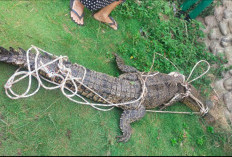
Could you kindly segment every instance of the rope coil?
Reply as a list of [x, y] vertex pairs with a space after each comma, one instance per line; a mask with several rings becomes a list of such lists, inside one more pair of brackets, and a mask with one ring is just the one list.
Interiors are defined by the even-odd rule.
[[[53, 55], [37, 47], [32, 45], [32, 47], [28, 49], [26, 53], [27, 61], [27, 67], [28, 71], [18, 71], [22, 68], [17, 69], [15, 73], [11, 76], [5, 85], [5, 90], [6, 94], [9, 98], [14, 99], [26, 98], [35, 95], [39, 90], [41, 86], [46, 89], [48, 90], [52, 90], [60, 88], [61, 92], [70, 100], [76, 103], [91, 106], [97, 110], [106, 111], [112, 110], [115, 107], [138, 102], [143, 98], [146, 92], [146, 87], [145, 83], [147, 82], [143, 81], [148, 77], [154, 76], [158, 74], [158, 72], [152, 75], [147, 75], [145, 79], [140, 81], [142, 81], [142, 90], [141, 94], [139, 98], [135, 100], [126, 102], [113, 104], [113, 103], [107, 100], [90, 88], [83, 84], [85, 77], [86, 73], [86, 69], [82, 66], [85, 72], [84, 71], [84, 76], [81, 78], [77, 78], [73, 77], [71, 73], [71, 69], [68, 68], [64, 66], [63, 61], [63, 60], [68, 58], [65, 56], [61, 56], [45, 64], [41, 63], [43, 65], [38, 66], [38, 58], [40, 54], [40, 51], [47, 54], [51, 56], [53, 56]], [[109, 104], [107, 104], [91, 103], [84, 98], [80, 95], [78, 93], [78, 89], [76, 84], [75, 81], [77, 82], [98, 96], [106, 102]], [[58, 61], [58, 65], [60, 74], [56, 73], [50, 73], [51, 78], [52, 77], [58, 77], [62, 79], [61, 83], [59, 84], [55, 82], [49, 80], [39, 75], [39, 70], [43, 69], [47, 69], [45, 67]], [[26, 78], [27, 76], [29, 80], [28, 86], [26, 92], [19, 94], [15, 93], [12, 89], [12, 86], [18, 82]], [[30, 59], [29, 54], [33, 48], [36, 52], [36, 54], [34, 60], [35, 66], [35, 68], [32, 72], [30, 65]], [[36, 90], [29, 94], [31, 87], [32, 76], [35, 77], [38, 82], [38, 86]], [[65, 84], [66, 86], [67, 81], [71, 81], [73, 84], [75, 88], [74, 92], [66, 87]], [[55, 85], [54, 87], [49, 87], [45, 85], [42, 81], [43, 80], [50, 83], [51, 83]], [[83, 101], [77, 101], [72, 97], [76, 96], [82, 100]], [[111, 107], [108, 109], [103, 109], [99, 107]], [[64, 91], [66, 90], [72, 93], [68, 95], [68, 93]], [[21, 75], [23, 75], [23, 76], [17, 79], [15, 78]]]
[[[95, 91], [88, 87], [83, 83], [86, 75], [86, 68], [80, 65], [74, 64], [81, 67], [85, 70], [82, 78], [77, 78], [72, 75], [71, 69], [66, 67], [63, 63], [63, 61], [69, 58], [66, 56], [62, 56], [56, 57], [51, 61], [44, 64], [41, 60], [39, 65], [38, 60], [41, 51], [47, 55], [54, 57], [52, 54], [32, 45], [27, 51], [26, 53], [27, 67], [28, 71], [20, 71], [21, 68], [17, 69], [13, 75], [9, 78], [4, 87], [5, 88], [5, 92], [8, 97], [12, 99], [16, 99], [25, 98], [35, 95], [39, 90], [42, 87], [48, 90], [52, 90], [60, 88], [63, 95], [73, 102], [79, 104], [88, 105], [98, 110], [103, 111], [107, 111], [111, 110], [115, 107], [133, 103], [140, 102], [139, 104], [140, 106], [147, 92], [146, 81], [148, 77], [152, 77], [160, 73], [158, 71], [154, 74], [150, 75], [150, 71], [146, 76], [142, 72], [140, 75], [140, 79], [142, 87], [142, 91], [138, 99], [126, 102], [120, 103], [115, 104], [109, 101], [100, 95]], [[187, 85], [186, 83], [192, 82], [198, 79], [204, 75], [209, 71], [210, 67], [209, 62], [202, 60], [197, 63], [192, 70], [186, 82], [184, 78], [183, 86]], [[78, 88], [75, 82], [76, 82], [83, 86], [95, 94], [103, 100], [109, 104], [92, 103], [88, 101], [78, 93]], [[24, 93], [20, 94], [15, 93], [12, 89], [12, 86], [27, 77], [29, 78], [27, 89]], [[208, 69], [202, 74], [196, 78], [190, 81], [188, 81], [198, 64], [202, 62], [206, 62], [208, 65]], [[193, 98], [197, 103], [201, 109], [201, 114], [204, 114], [208, 112], [207, 108], [205, 109], [204, 105], [201, 101], [194, 97], [186, 86], [187, 92], [185, 93], [181, 93], [183, 98], [189, 96]], [[39, 74], [39, 70], [43, 70], [47, 72], [47, 73], [50, 78], [54, 77], [58, 77], [62, 80], [60, 84], [53, 81], [47, 79]], [[49, 65], [54, 63], [58, 61], [58, 66], [59, 70], [58, 73], [50, 72], [48, 68], [45, 68]], [[37, 52], [34, 58], [35, 67], [32, 71], [30, 65], [30, 53], [33, 49]], [[31, 90], [32, 76], [37, 80], [38, 84], [37, 88], [33, 92], [29, 93]], [[74, 86], [74, 91], [73, 91], [66, 87], [67, 81], [71, 81]], [[55, 86], [50, 87], [46, 86], [43, 82], [44, 81], [49, 82]], [[170, 113], [172, 112], [166, 111], [162, 111], [146, 110], [149, 112], [157, 112]], [[80, 98], [83, 101], [79, 101], [73, 98], [74, 97]], [[153, 66], [155, 57], [153, 59], [153, 63], [150, 69], [151, 70]], [[104, 109], [99, 107], [109, 107], [108, 109]], [[67, 93], [65, 90], [69, 91], [71, 94]], [[20, 77], [17, 80], [16, 77]], [[178, 112], [173, 112], [174, 114]]]

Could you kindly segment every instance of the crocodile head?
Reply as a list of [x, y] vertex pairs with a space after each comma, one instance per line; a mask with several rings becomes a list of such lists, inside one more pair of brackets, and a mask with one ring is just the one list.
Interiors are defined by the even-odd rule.
[[[212, 103], [212, 102], [203, 98], [198, 90], [193, 86], [189, 84], [188, 86], [191, 90], [191, 95], [183, 99], [183, 103], [187, 105], [192, 111], [197, 112], [202, 112], [204, 110], [208, 110], [208, 105], [206, 104], [211, 103]], [[199, 103], [200, 101], [201, 105]], [[199, 106], [203, 105], [202, 106], [202, 107]]]

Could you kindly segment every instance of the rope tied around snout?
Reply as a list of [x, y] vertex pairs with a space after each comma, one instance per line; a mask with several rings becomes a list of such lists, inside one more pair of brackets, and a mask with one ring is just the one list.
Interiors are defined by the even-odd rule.
[[[185, 76], [179, 73], [173, 72], [172, 72], [168, 75], [174, 75], [172, 76], [177, 77], [182, 76], [183, 80], [184, 81], [180, 84], [185, 88], [186, 92], [184, 93], [178, 93], [166, 104], [172, 103], [170, 102], [175, 101], [178, 99], [183, 99], [189, 97], [193, 99], [197, 104], [199, 106], [200, 110], [199, 112], [181, 112], [165, 111], [147, 110], [147, 112], [164, 113], [182, 114], [199, 114], [202, 116], [203, 116], [209, 112], [209, 110], [208, 106], [206, 106], [197, 98], [191, 93], [191, 88], [187, 85], [199, 79], [208, 73], [211, 67], [209, 63], [205, 60], [201, 60], [197, 62], [192, 69], [187, 79], [185, 79]], [[189, 79], [191, 78], [194, 71], [199, 64], [204, 62], [208, 65], [207, 70], [202, 73], [202, 74], [191, 80]], [[168, 59], [162, 55], [158, 53], [154, 53], [164, 58], [168, 61], [179, 71], [179, 70], [175, 64]], [[166, 105], [165, 103], [164, 106]]]
[[[211, 67], [209, 63], [208, 62], [204, 60], [199, 60], [201, 61], [197, 62], [191, 71], [186, 81], [187, 83], [188, 84], [189, 84], [199, 79], [205, 75], [207, 74]], [[188, 94], [188, 96], [194, 100], [196, 102], [200, 108], [200, 112], [202, 116], [203, 116], [209, 112], [209, 110], [208, 106], [206, 106], [197, 98], [191, 93], [191, 89], [187, 94]], [[208, 66], [207, 70], [202, 73], [202, 74], [195, 78], [191, 80], [190, 79], [193, 73], [197, 66], [201, 63], [203, 63], [203, 62], [207, 64]]]

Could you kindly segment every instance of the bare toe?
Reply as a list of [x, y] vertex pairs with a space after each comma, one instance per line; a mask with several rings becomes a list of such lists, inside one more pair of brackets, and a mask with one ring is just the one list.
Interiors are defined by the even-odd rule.
[[83, 18], [81, 19], [72, 11], [70, 12], [72, 20], [79, 25], [83, 25], [84, 23]]
[[100, 15], [96, 13], [95, 15], [94, 13], [94, 18], [99, 21], [104, 23], [111, 27], [112, 29], [117, 30], [118, 28], [118, 24], [117, 23], [112, 17], [108, 16]]
[[81, 3], [80, 1], [76, 0], [72, 2], [74, 3], [73, 4], [71, 8], [71, 12], [70, 12], [72, 20], [79, 25], [84, 25], [84, 7]]

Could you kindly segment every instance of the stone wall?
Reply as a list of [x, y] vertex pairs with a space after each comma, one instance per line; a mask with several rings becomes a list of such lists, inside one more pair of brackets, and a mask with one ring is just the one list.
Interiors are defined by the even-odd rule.
[[[217, 56], [221, 56], [223, 57], [228, 61], [224, 66], [228, 68], [232, 66], [232, 0], [224, 0], [222, 1], [222, 5], [215, 8], [214, 15], [208, 16], [203, 19], [203, 18], [200, 17], [196, 19], [200, 21], [207, 27], [202, 31], [206, 34], [206, 38], [204, 40], [205, 43], [210, 52]], [[222, 115], [218, 116], [218, 114], [216, 119], [222, 120], [226, 118], [226, 122], [231, 125], [232, 123], [232, 67], [231, 70], [225, 73], [223, 73], [223, 79], [217, 80], [212, 84], [212, 86], [215, 90], [214, 92], [218, 98], [217, 102], [215, 102], [216, 105], [211, 109], [211, 113], [214, 113], [214, 115], [219, 113]]]

